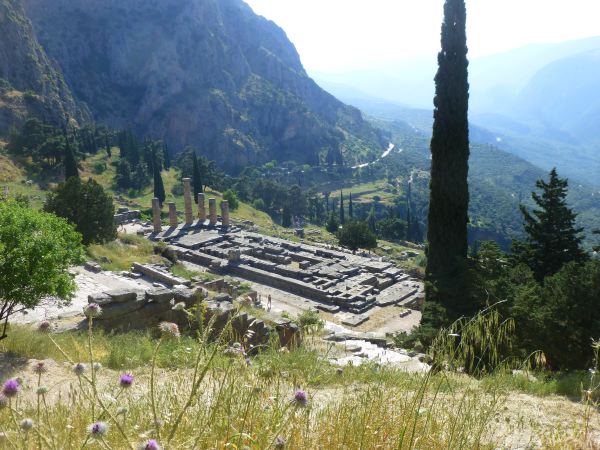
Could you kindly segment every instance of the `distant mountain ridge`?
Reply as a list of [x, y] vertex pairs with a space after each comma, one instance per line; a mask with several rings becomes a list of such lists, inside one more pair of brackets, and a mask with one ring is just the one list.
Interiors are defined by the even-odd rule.
[[[281, 28], [254, 13], [242, 0], [107, 0], [100, 2], [81, 0], [23, 0], [27, 21], [31, 20], [34, 29], [15, 34], [7, 24], [0, 25], [0, 32], [15, 41], [35, 40], [42, 51], [55, 62], [57, 78], [70, 88], [73, 98], [91, 112], [93, 120], [117, 128], [131, 128], [140, 135], [164, 139], [174, 151], [192, 145], [233, 173], [248, 164], [262, 163], [273, 159], [315, 163], [330, 149], [343, 152], [350, 161], [381, 150], [386, 145], [378, 131], [363, 119], [359, 110], [345, 105], [323, 90], [306, 74], [296, 50]], [[0, 0], [3, 5], [17, 5], [16, 0]], [[23, 63], [21, 71], [29, 73], [30, 69]]]

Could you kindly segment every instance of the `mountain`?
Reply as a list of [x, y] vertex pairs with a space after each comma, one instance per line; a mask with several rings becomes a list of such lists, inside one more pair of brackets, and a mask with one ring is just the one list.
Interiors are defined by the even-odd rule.
[[77, 107], [70, 90], [63, 78], [61, 72], [51, 61], [37, 39], [30, 21], [17, 0], [0, 0], [0, 29], [2, 37], [0, 41], [0, 135], [5, 134], [13, 127], [20, 127], [28, 115], [35, 115], [49, 122], [56, 123], [63, 123], [67, 116], [85, 121], [86, 112]]
[[[556, 44], [532, 45], [500, 54], [472, 60], [469, 67], [470, 87], [470, 117], [473, 133], [475, 125], [488, 130], [488, 139], [481, 142], [502, 143], [502, 148], [546, 170], [556, 167], [565, 175], [600, 187], [600, 139], [596, 129], [600, 119], [600, 98], [597, 94], [600, 83], [600, 36]], [[415, 119], [414, 106], [431, 112], [434, 89], [433, 79], [436, 69], [436, 62], [433, 58], [401, 62], [391, 62], [365, 71], [333, 74], [316, 74], [317, 81], [344, 100], [360, 107], [360, 102], [374, 103], [376, 97], [381, 104], [388, 103], [411, 105], [404, 108], [411, 120]]]
[[345, 105], [319, 87], [305, 72], [296, 49], [277, 25], [257, 15], [242, 0], [107, 0], [100, 2], [81, 0], [24, 0], [25, 9], [32, 22], [37, 37], [48, 55], [56, 61], [75, 97], [89, 108], [95, 121], [119, 128], [129, 127], [139, 134], [164, 139], [171, 149], [179, 150], [189, 145], [199, 148], [202, 153], [234, 172], [248, 164], [265, 162], [274, 159], [311, 163], [323, 158], [328, 149], [344, 151], [350, 161], [372, 153], [379, 153], [384, 143], [376, 129], [364, 121], [359, 110]]
[[565, 131], [575, 139], [583, 142], [592, 141], [600, 143], [600, 136], [598, 132], [598, 125], [600, 121], [600, 98], [597, 94], [600, 90], [600, 44], [596, 50], [569, 56], [553, 62], [538, 71], [520, 93], [513, 108], [513, 114], [528, 121], [543, 123], [550, 127]]
[[[471, 151], [469, 175], [470, 197], [470, 241], [488, 239], [494, 239], [506, 247], [510, 245], [510, 237], [522, 236], [522, 217], [518, 207], [521, 202], [531, 207], [530, 193], [535, 189], [535, 182], [539, 179], [547, 179], [549, 170], [535, 165], [507, 150], [505, 141], [495, 133], [477, 125], [470, 124]], [[368, 115], [375, 125], [389, 132], [390, 139], [401, 151], [395, 153], [385, 160], [390, 172], [398, 175], [415, 169], [424, 174], [429, 171], [430, 161], [429, 142], [431, 138], [432, 122], [432, 111], [416, 109], [380, 100], [345, 99], [350, 103], [360, 108]], [[570, 180], [568, 202], [578, 214], [578, 224], [586, 228], [586, 238], [590, 238], [592, 230], [600, 227], [600, 188]], [[419, 196], [421, 209], [425, 209], [428, 198], [428, 174], [415, 187], [415, 195]], [[559, 175], [566, 176], [560, 169]]]

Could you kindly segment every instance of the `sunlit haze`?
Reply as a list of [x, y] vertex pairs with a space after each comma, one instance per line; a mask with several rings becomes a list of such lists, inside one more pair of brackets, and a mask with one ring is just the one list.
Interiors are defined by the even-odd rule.
[[[435, 55], [439, 46], [439, 36], [443, 5], [442, 0], [246, 0], [256, 13], [274, 21], [284, 29], [300, 54], [305, 67], [310, 71], [331, 71], [363, 68], [369, 65], [423, 56]], [[535, 43], [559, 42], [599, 35], [600, 2], [596, 0], [468, 0], [468, 42], [471, 58], [497, 53]]]

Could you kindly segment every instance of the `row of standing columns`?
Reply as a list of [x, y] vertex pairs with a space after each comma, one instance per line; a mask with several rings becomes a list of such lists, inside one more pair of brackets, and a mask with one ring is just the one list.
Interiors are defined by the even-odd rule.
[[[193, 224], [192, 198], [191, 193], [191, 181], [188, 177], [183, 179], [184, 195], [185, 223], [188, 227]], [[161, 211], [159, 199], [153, 197], [152, 201], [153, 221], [154, 233], [162, 232]], [[210, 226], [215, 226], [217, 223], [217, 207], [215, 198], [208, 198], [208, 217]], [[204, 224], [207, 218], [205, 206], [205, 195], [199, 192], [197, 196], [199, 224]], [[230, 223], [229, 210], [229, 205], [227, 200], [221, 201], [221, 222], [223, 227], [228, 227]], [[168, 203], [169, 217], [169, 223], [170, 227], [178, 227], [178, 221], [176, 204], [172, 202]]]

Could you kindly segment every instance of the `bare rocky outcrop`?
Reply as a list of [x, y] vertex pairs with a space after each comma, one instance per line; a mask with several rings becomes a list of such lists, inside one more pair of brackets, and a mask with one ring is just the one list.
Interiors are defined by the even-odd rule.
[[63, 77], [61, 71], [48, 56], [39, 42], [29, 19], [18, 0], [0, 0], [0, 81], [0, 135], [7, 134], [11, 127], [20, 127], [28, 116], [35, 116], [44, 121], [61, 125], [68, 116], [82, 122], [87, 118], [87, 114], [77, 107], [70, 90]]
[[57, 61], [77, 99], [87, 104], [97, 121], [116, 127], [133, 127], [140, 133], [165, 139], [173, 150], [192, 144], [228, 169], [235, 170], [249, 164], [274, 159], [317, 163], [318, 153], [328, 148], [339, 149], [345, 140], [361, 141], [363, 147], [379, 153], [382, 143], [378, 132], [364, 121], [359, 110], [343, 104], [319, 87], [306, 73], [296, 50], [281, 28], [256, 14], [241, 0], [106, 0], [102, 1], [66, 0], [24, 0], [25, 8], [47, 53]]

